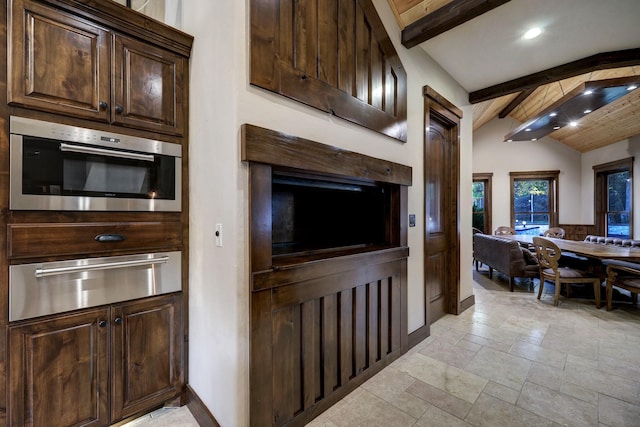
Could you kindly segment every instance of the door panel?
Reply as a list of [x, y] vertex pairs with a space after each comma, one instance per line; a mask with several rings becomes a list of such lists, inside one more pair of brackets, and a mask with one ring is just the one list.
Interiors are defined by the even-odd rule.
[[433, 322], [447, 313], [447, 296], [446, 292], [448, 263], [448, 222], [444, 219], [448, 216], [445, 210], [450, 204], [449, 200], [451, 196], [449, 179], [446, 171], [452, 167], [445, 126], [432, 115], [427, 136], [425, 151], [425, 210], [426, 214], [425, 223], [425, 250], [426, 254], [425, 277], [425, 283], [429, 316], [429, 323]]

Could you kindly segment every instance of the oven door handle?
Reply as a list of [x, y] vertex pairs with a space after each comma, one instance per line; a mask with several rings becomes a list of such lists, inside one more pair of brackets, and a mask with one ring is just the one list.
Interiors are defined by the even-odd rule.
[[35, 268], [35, 277], [38, 278], [48, 276], [66, 274], [68, 273], [110, 269], [119, 268], [123, 268], [137, 266], [152, 265], [161, 263], [165, 263], [169, 261], [169, 257], [165, 256], [155, 258], [139, 260], [120, 261], [101, 263], [100, 264], [88, 265], [73, 266], [53, 268]]
[[112, 150], [86, 146], [82, 146], [64, 143], [60, 143], [60, 151], [75, 152], [75, 153], [92, 154], [114, 157], [145, 161], [154, 162], [154, 156], [149, 154], [145, 154], [130, 152]]

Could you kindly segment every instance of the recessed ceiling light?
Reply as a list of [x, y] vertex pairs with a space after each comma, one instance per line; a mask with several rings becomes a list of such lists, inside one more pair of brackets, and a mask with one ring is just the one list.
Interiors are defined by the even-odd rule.
[[538, 139], [536, 138], [532, 138], [531, 141], [535, 141]]
[[513, 140], [512, 139], [508, 139], [507, 142], [512, 142]]
[[628, 89], [626, 90], [630, 91], [635, 89], [639, 86], [635, 85], [632, 85], [626, 88]]
[[550, 117], [554, 117], [558, 115], [557, 114], [556, 112], [551, 112], [550, 115]]
[[534, 27], [525, 32], [525, 34], [523, 36], [524, 39], [532, 39], [539, 36], [542, 32], [542, 29], [539, 27]]
[[588, 114], [592, 112], [592, 110], [588, 109], [584, 111], [584, 114]]
[[590, 95], [594, 92], [592, 90], [588, 90], [583, 93], [585, 95]]
[[553, 129], [556, 130], [560, 129], [560, 126], [554, 126]]
[[529, 132], [533, 129], [530, 128], [525, 129], [526, 132]]
[[576, 121], [572, 121], [571, 123], [570, 121], [570, 126], [574, 127], [578, 127], [577, 126], [578, 123]]

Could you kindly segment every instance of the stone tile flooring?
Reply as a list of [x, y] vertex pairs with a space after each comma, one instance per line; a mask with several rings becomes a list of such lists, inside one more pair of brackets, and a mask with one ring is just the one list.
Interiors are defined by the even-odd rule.
[[482, 270], [474, 275], [475, 306], [458, 316], [448, 315], [434, 323], [431, 328], [431, 336], [310, 423], [309, 427], [374, 426], [568, 426], [640, 426], [640, 308], [618, 304], [613, 311], [597, 310], [592, 301], [561, 298], [559, 307], [553, 307], [553, 286], [547, 286], [540, 302], [524, 282], [512, 293], [508, 291], [508, 282], [495, 274], [492, 282]]
[[[595, 309], [593, 302], [561, 298], [559, 307], [553, 307], [552, 286], [547, 287], [540, 302], [524, 283], [512, 293], [508, 291], [508, 282], [496, 275], [492, 282], [483, 271], [474, 274], [475, 306], [458, 316], [448, 315], [434, 323], [431, 328], [431, 336], [347, 396], [308, 425], [312, 427], [397, 426], [435, 427], [440, 426], [594, 426], [599, 427], [640, 426], [640, 308], [619, 305], [611, 312]], [[135, 427], [198, 426], [184, 406], [141, 421]]]

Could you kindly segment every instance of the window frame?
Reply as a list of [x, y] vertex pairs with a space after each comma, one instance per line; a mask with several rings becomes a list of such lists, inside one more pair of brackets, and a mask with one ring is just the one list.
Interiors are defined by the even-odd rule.
[[[492, 181], [493, 173], [473, 173], [472, 183], [480, 182], [484, 182], [484, 226], [485, 228], [484, 233], [489, 234], [493, 233], [492, 232]], [[473, 216], [475, 212], [473, 212], [473, 206], [472, 209], [472, 224], [473, 222]]]
[[629, 238], [632, 239], [634, 235], [633, 228], [634, 211], [633, 198], [633, 167], [634, 157], [630, 157], [593, 166], [594, 174], [594, 224], [598, 235], [608, 236], [607, 216], [609, 212], [608, 207], [608, 190], [607, 183], [609, 175], [625, 171], [629, 172], [630, 191], [629, 194], [630, 200], [629, 204], [630, 208], [629, 215]]
[[515, 181], [530, 180], [545, 180], [549, 181], [549, 188], [553, 190], [551, 195], [549, 195], [549, 227], [559, 227], [559, 176], [560, 170], [551, 170], [549, 171], [537, 171], [515, 172], [510, 172], [510, 215], [511, 227], [515, 227], [515, 214], [514, 203], [515, 199], [514, 192], [514, 187]]

